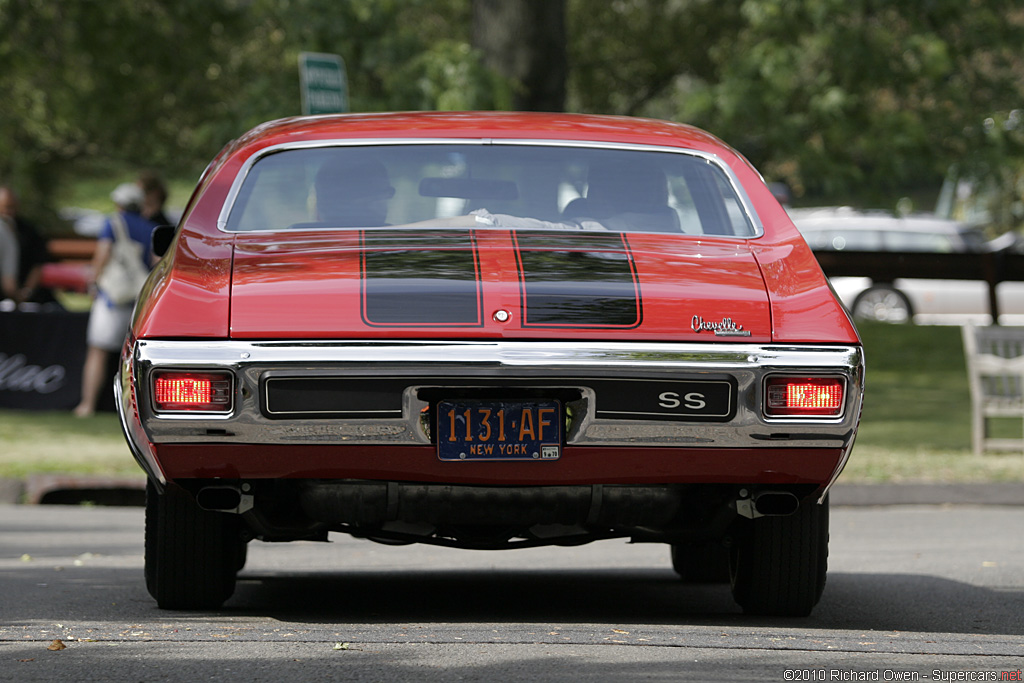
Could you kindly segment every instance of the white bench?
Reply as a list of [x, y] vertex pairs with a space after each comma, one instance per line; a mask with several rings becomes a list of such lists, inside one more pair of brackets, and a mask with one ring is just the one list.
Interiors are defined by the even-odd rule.
[[[979, 327], [968, 325], [963, 328], [963, 338], [972, 404], [972, 445], [974, 453], [979, 455], [987, 450], [1007, 450], [1024, 452], [1024, 327], [1005, 327], [1001, 326]], [[1017, 438], [995, 438], [990, 435], [989, 418], [1021, 418], [1021, 436]]]

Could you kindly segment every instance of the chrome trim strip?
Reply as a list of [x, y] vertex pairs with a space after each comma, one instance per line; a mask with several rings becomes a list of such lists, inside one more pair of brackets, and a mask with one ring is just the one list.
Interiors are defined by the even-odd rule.
[[855, 438], [851, 438], [844, 449], [839, 462], [831, 478], [822, 491], [822, 493], [818, 500], [818, 504], [823, 504], [828, 496], [830, 490], [835, 483], [845, 468], [850, 456], [855, 442]]
[[[453, 138], [449, 139], [427, 138], [371, 138], [367, 139], [331, 139], [284, 143], [261, 149], [246, 160], [233, 181], [218, 217], [217, 226], [219, 231], [233, 234], [237, 231], [227, 231], [228, 219], [245, 180], [255, 163], [265, 156], [284, 151], [328, 147], [423, 145], [489, 145], [571, 147], [684, 154], [697, 157], [715, 165], [725, 174], [733, 190], [739, 198], [747, 218], [754, 231], [753, 235], [742, 236], [726, 235], [712, 237], [747, 240], [761, 237], [764, 232], [764, 226], [743, 186], [734, 172], [717, 154], [679, 147], [580, 140]], [[279, 230], [260, 230], [258, 234], [273, 234]], [[703, 235], [693, 235], [690, 237], [708, 237]], [[338, 228], [325, 228], [324, 230], [335, 230]]]
[[[130, 397], [132, 390], [127, 377], [124, 358], [121, 362], [121, 370], [113, 379], [115, 406], [122, 432], [133, 457], [156, 487], [158, 492], [162, 493], [166, 479], [152, 451], [152, 446], [148, 441], [143, 444], [143, 435], [136, 434], [130, 422], [135, 416], [127, 412], [131, 401]], [[142, 427], [136, 422], [134, 427]]]
[[[506, 379], [535, 380], [538, 385], [561, 386], [572, 380], [585, 387], [587, 378], [708, 379], [733, 378], [737, 384], [736, 416], [729, 422], [676, 422], [596, 418], [593, 392], [585, 393], [584, 413], [566, 439], [569, 446], [681, 446], [698, 444], [718, 448], [848, 448], [856, 427], [863, 396], [863, 355], [859, 346], [586, 342], [479, 341], [475, 342], [423, 341], [307, 341], [295, 342], [245, 341], [139, 341], [135, 350], [135, 376], [142, 391], [148, 391], [150, 373], [157, 368], [223, 369], [236, 374], [235, 412], [225, 416], [152, 413], [148, 400], [140, 400], [142, 426], [153, 443], [283, 443], [428, 445], [431, 441], [419, 424], [420, 410], [428, 404], [416, 397], [415, 385], [404, 393], [402, 418], [346, 419], [268, 419], [259, 410], [260, 379], [266, 372], [299, 371], [310, 376], [471, 377], [488, 386]], [[839, 376], [847, 379], [847, 412], [839, 418], [765, 418], [761, 412], [764, 376], [781, 372]]]

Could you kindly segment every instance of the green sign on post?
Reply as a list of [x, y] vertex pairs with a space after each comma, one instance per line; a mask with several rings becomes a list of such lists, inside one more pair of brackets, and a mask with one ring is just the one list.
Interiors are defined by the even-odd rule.
[[299, 67], [302, 96], [302, 114], [314, 114], [343, 113], [348, 111], [347, 79], [343, 61], [340, 56], [332, 54], [302, 52], [299, 56]]

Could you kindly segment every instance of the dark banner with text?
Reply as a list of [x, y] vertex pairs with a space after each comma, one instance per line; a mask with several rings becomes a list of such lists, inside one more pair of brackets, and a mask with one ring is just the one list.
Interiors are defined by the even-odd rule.
[[35, 410], [71, 410], [80, 400], [81, 375], [86, 349], [86, 337], [87, 313], [53, 312], [19, 312], [0, 312], [0, 408]]

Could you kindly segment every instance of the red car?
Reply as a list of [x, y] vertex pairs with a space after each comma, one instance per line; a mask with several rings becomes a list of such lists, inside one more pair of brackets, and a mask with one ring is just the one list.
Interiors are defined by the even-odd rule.
[[165, 255], [144, 288], [124, 350], [116, 394], [127, 441], [149, 477], [145, 553], [147, 587], [161, 608], [215, 608], [231, 595], [249, 540], [325, 540], [332, 531], [391, 544], [415, 542], [486, 550], [619, 539], [669, 544], [675, 569], [685, 581], [730, 581], [737, 603], [752, 614], [807, 615], [820, 598], [826, 575], [829, 488], [846, 463], [857, 430], [863, 393], [863, 354], [858, 335], [796, 228], [750, 163], [718, 139], [690, 126], [652, 120], [578, 115], [462, 112], [349, 115], [287, 119], [262, 125], [227, 146], [204, 173], [174, 235], [158, 233], [154, 246]]

